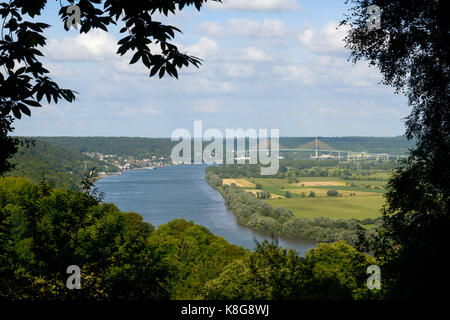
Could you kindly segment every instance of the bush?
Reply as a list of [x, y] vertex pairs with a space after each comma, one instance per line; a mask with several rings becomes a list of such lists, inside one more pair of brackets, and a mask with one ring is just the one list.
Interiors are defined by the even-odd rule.
[[374, 219], [370, 218], [367, 218], [363, 219], [361, 224], [364, 225], [370, 225], [375, 223]]
[[263, 190], [263, 185], [259, 183], [256, 184], [256, 189], [261, 190]]
[[316, 195], [314, 191], [310, 191], [309, 196], [309, 197], [313, 198], [317, 196]]
[[292, 198], [292, 193], [290, 191], [286, 191], [285, 196], [287, 198]]
[[327, 193], [328, 196], [333, 197], [337, 197], [339, 196], [339, 192], [338, 191], [333, 189], [334, 190], [329, 190]]

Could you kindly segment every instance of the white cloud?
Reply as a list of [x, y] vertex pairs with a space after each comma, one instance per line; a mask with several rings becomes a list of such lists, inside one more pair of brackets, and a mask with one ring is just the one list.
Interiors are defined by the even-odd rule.
[[223, 3], [212, 2], [207, 5], [208, 8], [213, 9], [230, 9], [235, 10], [258, 11], [291, 11], [298, 10], [301, 8], [299, 4], [296, 0], [223, 0]]
[[315, 82], [315, 77], [314, 72], [310, 69], [304, 66], [290, 65], [284, 66], [275, 66], [272, 71], [277, 75], [278, 75], [285, 79], [299, 81], [303, 84], [311, 84]]
[[220, 110], [219, 105], [218, 107], [217, 101], [211, 99], [207, 99], [200, 102], [192, 108], [192, 111], [199, 113], [206, 113], [211, 114], [218, 113]]
[[151, 106], [137, 107], [133, 107], [125, 106], [120, 113], [120, 116], [128, 117], [139, 116], [152, 116], [159, 115], [162, 113]]
[[247, 60], [257, 62], [266, 62], [271, 61], [274, 59], [271, 55], [266, 53], [262, 50], [258, 48], [254, 47], [248, 47], [244, 49], [244, 51], [243, 60]]
[[255, 69], [253, 65], [243, 64], [235, 64], [229, 63], [224, 66], [224, 70], [226, 75], [230, 77], [237, 78], [245, 78], [253, 76], [255, 73]]
[[266, 19], [262, 22], [258, 22], [253, 20], [247, 19], [230, 19], [228, 21], [229, 31], [232, 35], [249, 37], [268, 38], [282, 38], [286, 36], [288, 31], [285, 25], [282, 21], [278, 20], [270, 19]]
[[51, 76], [58, 76], [65, 77], [72, 76], [73, 74], [73, 72], [67, 68], [62, 64], [58, 63], [46, 63], [45, 66], [50, 72]]
[[67, 37], [60, 40], [56, 39], [50, 39], [46, 48], [45, 55], [55, 61], [100, 61], [110, 59], [115, 56], [117, 49], [116, 39], [110, 34], [101, 30], [95, 29], [86, 34], [87, 33], [79, 34], [74, 37]]
[[314, 52], [319, 53], [340, 53], [345, 52], [345, 44], [343, 40], [346, 36], [349, 30], [347, 26], [340, 27], [336, 22], [331, 21], [325, 25], [318, 34], [315, 29], [311, 27], [307, 28], [298, 34], [298, 39], [301, 44], [305, 45], [309, 49]]
[[204, 34], [209, 37], [215, 38], [219, 38], [223, 36], [225, 31], [223, 27], [217, 22], [205, 22], [196, 28], [196, 31]]
[[215, 57], [218, 53], [220, 48], [217, 42], [214, 40], [210, 38], [206, 37], [202, 37], [198, 43], [187, 47], [183, 50], [190, 54], [202, 59], [206, 59]]

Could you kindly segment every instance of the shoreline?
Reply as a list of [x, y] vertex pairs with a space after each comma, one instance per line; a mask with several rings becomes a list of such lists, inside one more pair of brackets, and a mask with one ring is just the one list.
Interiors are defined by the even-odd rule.
[[135, 168], [123, 171], [111, 173], [105, 174], [100, 176], [99, 174], [97, 181], [101, 179], [107, 178], [111, 176], [114, 176], [121, 175], [128, 172], [144, 170], [151, 170], [162, 169], [169, 166], [173, 166], [171, 165], [164, 165], [166, 166], [158, 167], [149, 167]]

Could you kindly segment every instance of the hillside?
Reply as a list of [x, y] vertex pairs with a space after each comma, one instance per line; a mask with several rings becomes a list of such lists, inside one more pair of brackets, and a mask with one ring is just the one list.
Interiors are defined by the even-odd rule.
[[121, 137], [35, 137], [38, 139], [59, 147], [68, 149], [83, 153], [87, 152], [91, 153], [95, 152], [103, 154], [111, 154], [123, 157], [131, 156], [137, 159], [142, 159], [152, 157], [168, 157], [171, 153], [172, 148], [175, 144], [168, 138], [143, 138]]
[[[162, 157], [168, 157], [176, 143], [167, 138], [144, 138], [122, 137], [37, 137], [35, 138], [62, 148], [74, 150], [80, 152], [98, 152], [104, 154], [112, 154], [124, 157], [132, 156], [138, 159], [147, 158], [151, 156]], [[409, 141], [403, 136], [396, 137], [318, 137], [319, 143], [319, 148], [333, 150], [345, 150], [349, 151], [360, 152], [364, 150], [371, 153], [385, 153], [402, 155], [407, 153], [409, 148], [414, 145], [414, 141]], [[280, 137], [279, 149], [290, 148], [296, 148], [310, 146], [315, 146], [314, 141], [316, 137]]]
[[[407, 151], [416, 143], [413, 141], [408, 141], [405, 136], [399, 136], [395, 137], [318, 137], [318, 139], [322, 144], [330, 146], [332, 149], [327, 150], [331, 150], [335, 149], [339, 150], [359, 152], [364, 151], [371, 153], [385, 153], [397, 155], [403, 155], [409, 152]], [[314, 141], [316, 137], [282, 137], [280, 140], [280, 144], [285, 148], [296, 148], [308, 146], [315, 146]]]
[[83, 179], [85, 171], [85, 166], [84, 161], [90, 160], [87, 169], [95, 167], [99, 169], [104, 169], [104, 163], [94, 160], [85, 156], [79, 152], [62, 148], [34, 138], [34, 145], [25, 146], [20, 146], [18, 151], [11, 161], [16, 167], [6, 175], [16, 177], [25, 177], [35, 183], [39, 182], [44, 173], [46, 178], [54, 183], [57, 188], [75, 189]]

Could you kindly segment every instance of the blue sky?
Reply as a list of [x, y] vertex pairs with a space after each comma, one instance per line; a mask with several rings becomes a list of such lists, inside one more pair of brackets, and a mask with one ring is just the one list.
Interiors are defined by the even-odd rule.
[[118, 136], [169, 137], [176, 128], [185, 128], [193, 132], [193, 120], [203, 120], [203, 128], [234, 129], [280, 129], [280, 136], [391, 136], [404, 134], [403, 119], [409, 112], [406, 100], [403, 96], [394, 94], [393, 89], [378, 84], [381, 79], [379, 72], [365, 63], [353, 64], [347, 61], [349, 54], [343, 46], [342, 39], [347, 30], [335, 28], [347, 10], [344, 0], [225, 0], [223, 5], [210, 4], [199, 13], [191, 8], [163, 20], [182, 29], [175, 41], [184, 51], [204, 59], [203, 65], [199, 70], [194, 67], [181, 71], [179, 80], [168, 78], [162, 80], [148, 77], [148, 72], [141, 63], [129, 66], [130, 56], [120, 57], [116, 55], [116, 42], [120, 39], [116, 29], [112, 28], [110, 33], [95, 31], [80, 36], [76, 30], [66, 32], [58, 16], [59, 2], [51, 0], [41, 20], [53, 25], [46, 35], [48, 39], [44, 64], [61, 86], [79, 92], [78, 101], [72, 104], [45, 105], [42, 109], [33, 109], [32, 116], [15, 122], [15, 135], [28, 136]]

